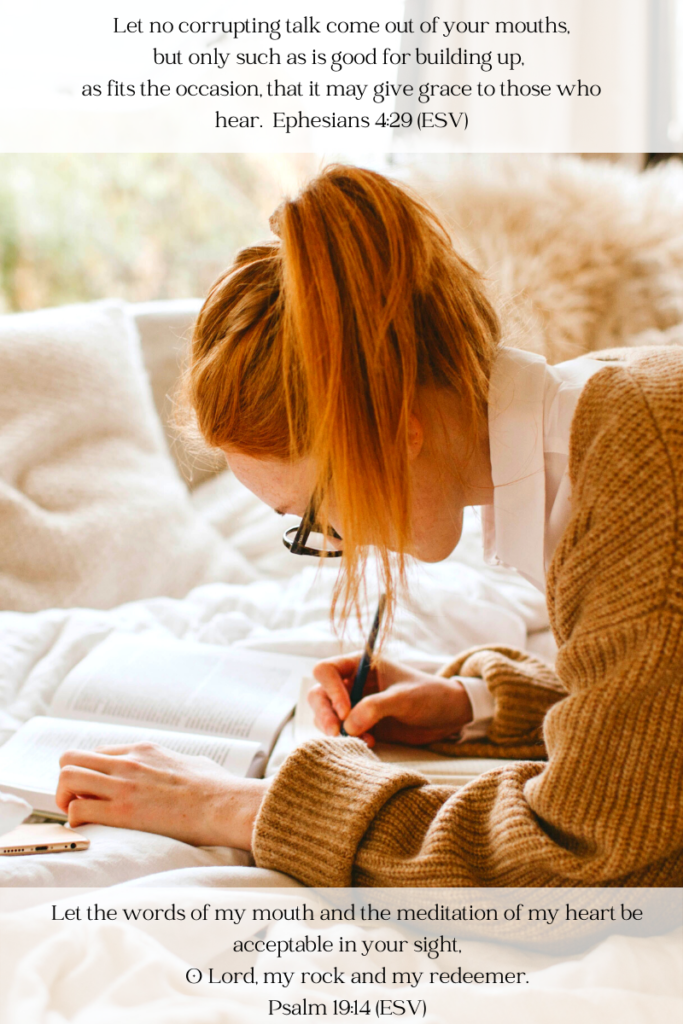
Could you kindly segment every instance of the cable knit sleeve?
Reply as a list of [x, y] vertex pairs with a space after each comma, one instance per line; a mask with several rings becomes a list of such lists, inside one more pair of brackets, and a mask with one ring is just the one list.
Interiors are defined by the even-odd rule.
[[[550, 620], [559, 646], [556, 681], [532, 660], [502, 649], [470, 653], [459, 667], [509, 680], [499, 684], [499, 736], [519, 742], [535, 736], [541, 720], [548, 762], [518, 761], [480, 776], [461, 789], [430, 785], [424, 777], [379, 761], [356, 740], [323, 740], [304, 746], [287, 760], [264, 802], [256, 824], [254, 850], [257, 864], [286, 871], [307, 883], [319, 885], [444, 886], [683, 885], [683, 388], [683, 351], [655, 349], [632, 367], [608, 366], [585, 385], [572, 425], [570, 460], [574, 512], [551, 565], [548, 582]], [[532, 710], [515, 712], [520, 675], [528, 674]]]
[[485, 738], [463, 742], [448, 740], [433, 744], [429, 748], [439, 753], [461, 757], [519, 758], [533, 760], [545, 759], [547, 755], [542, 732], [543, 721], [549, 708], [566, 696], [567, 692], [552, 668], [536, 657], [504, 646], [488, 646], [467, 650], [441, 671], [444, 676], [480, 677], [484, 680], [494, 700], [494, 714]]

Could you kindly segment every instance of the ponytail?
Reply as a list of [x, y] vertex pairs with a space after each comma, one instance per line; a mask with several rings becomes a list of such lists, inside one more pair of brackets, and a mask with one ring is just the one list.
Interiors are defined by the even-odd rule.
[[195, 326], [187, 393], [208, 443], [254, 456], [295, 460], [311, 455], [317, 470], [316, 492], [322, 526], [328, 522], [330, 501], [335, 501], [335, 524], [343, 538], [344, 555], [334, 603], [345, 619], [357, 602], [368, 545], [376, 546], [383, 585], [391, 602], [397, 580], [405, 581], [406, 557], [411, 547], [409, 424], [422, 386], [448, 388], [459, 403], [474, 443], [485, 414], [491, 362], [499, 336], [498, 322], [476, 271], [457, 255], [443, 226], [420, 198], [376, 173], [354, 167], [332, 166], [310, 182], [297, 198], [283, 202], [270, 221], [279, 241], [244, 250], [210, 293]]

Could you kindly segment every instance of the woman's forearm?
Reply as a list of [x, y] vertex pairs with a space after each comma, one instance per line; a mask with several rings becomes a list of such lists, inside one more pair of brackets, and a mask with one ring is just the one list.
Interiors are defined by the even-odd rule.
[[65, 752], [60, 761], [62, 770], [56, 795], [57, 805], [67, 814], [70, 826], [95, 823], [161, 834], [197, 846], [224, 846], [250, 850], [255, 821], [270, 781], [266, 779], [246, 779], [233, 776], [211, 759], [180, 754], [151, 743], [144, 742], [89, 751], [77, 750]]
[[232, 781], [230, 787], [216, 800], [211, 827], [216, 836], [216, 841], [210, 845], [227, 846], [249, 851], [252, 849], [252, 840], [255, 822], [271, 780], [267, 779], [242, 779]]

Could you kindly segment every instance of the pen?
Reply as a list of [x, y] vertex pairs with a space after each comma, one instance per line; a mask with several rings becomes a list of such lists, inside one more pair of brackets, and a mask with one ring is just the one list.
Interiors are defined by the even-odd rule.
[[[370, 668], [373, 654], [386, 602], [386, 595], [382, 594], [379, 600], [377, 609], [373, 623], [350, 693], [351, 708], [358, 704], [362, 697]], [[340, 730], [341, 736], [348, 736], [342, 723]]]

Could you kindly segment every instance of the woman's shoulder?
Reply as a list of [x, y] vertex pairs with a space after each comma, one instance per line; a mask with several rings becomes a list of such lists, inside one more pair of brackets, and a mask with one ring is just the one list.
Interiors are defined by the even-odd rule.
[[607, 635], [611, 625], [645, 616], [665, 603], [683, 613], [683, 556], [680, 549], [680, 524], [683, 513], [683, 348], [653, 348], [633, 350], [597, 354], [605, 359], [604, 368], [590, 378], [581, 393], [571, 425], [569, 471], [572, 487], [572, 517], [558, 545], [548, 575], [548, 602], [557, 635], [565, 638], [574, 625], [578, 607], [592, 631], [605, 630]]
[[586, 353], [579, 358], [592, 360], [618, 367], [639, 368], [646, 372], [683, 364], [683, 346], [671, 344], [663, 346], [648, 346], [618, 347], [593, 351]]
[[652, 431], [659, 433], [670, 425], [679, 427], [683, 413], [683, 347], [676, 345], [661, 346], [643, 346], [635, 348], [611, 348], [591, 353], [583, 357], [603, 362], [602, 370], [591, 377], [585, 386], [571, 425], [571, 431], [575, 438], [573, 446], [574, 459], [583, 455], [589, 437], [601, 434], [609, 435], [615, 430], [642, 435]]
[[572, 421], [570, 447], [569, 470], [572, 480], [578, 482], [580, 477], [602, 480], [615, 474], [635, 480], [640, 472], [643, 483], [659, 473], [683, 476], [683, 347], [676, 346], [648, 347], [610, 349], [593, 353], [590, 357], [604, 363], [602, 370], [590, 377], [583, 390]]

